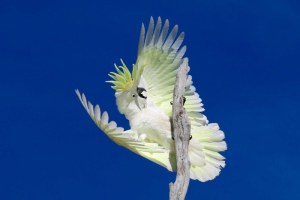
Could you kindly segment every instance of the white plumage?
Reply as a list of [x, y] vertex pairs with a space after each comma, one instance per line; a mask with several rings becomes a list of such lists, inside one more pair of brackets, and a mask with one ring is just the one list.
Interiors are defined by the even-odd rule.
[[[172, 107], [171, 103], [173, 96], [173, 91], [178, 68], [183, 61], [186, 48], [185, 46], [181, 47], [184, 37], [184, 33], [180, 33], [177, 38], [178, 28], [176, 24], [168, 35], [169, 24], [167, 19], [163, 26], [160, 17], [155, 25], [152, 16], [145, 36], [145, 27], [142, 24], [138, 49], [138, 57], [131, 74], [122, 60], [122, 66], [116, 67], [117, 73], [111, 73], [112, 81], [113, 87], [116, 91], [116, 100], [119, 111], [129, 120], [130, 126], [130, 130], [125, 131], [121, 128], [113, 121], [109, 122], [107, 111], [102, 114], [98, 105], [94, 107], [91, 103], [87, 101], [85, 95], [76, 90], [76, 92], [82, 104], [93, 120], [102, 131], [111, 139], [118, 144], [166, 168], [171, 171], [176, 171], [176, 165], [174, 143], [171, 136], [171, 125], [170, 121], [172, 114]], [[191, 163], [191, 167], [190, 174], [192, 179], [196, 179], [203, 182], [214, 179], [220, 172], [221, 168], [225, 166], [224, 158], [219, 152], [228, 149], [224, 140], [224, 133], [220, 130], [218, 125], [213, 123], [209, 124], [207, 118], [201, 113], [204, 109], [200, 99], [193, 84], [190, 74], [187, 78], [185, 95], [186, 101], [184, 106], [187, 112], [191, 125], [191, 131], [192, 137], [189, 147], [189, 155]]]

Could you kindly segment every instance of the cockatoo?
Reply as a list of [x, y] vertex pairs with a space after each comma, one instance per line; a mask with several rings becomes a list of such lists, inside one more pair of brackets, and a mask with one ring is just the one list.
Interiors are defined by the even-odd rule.
[[[151, 17], [146, 34], [144, 24], [142, 24], [138, 48], [138, 56], [131, 73], [123, 61], [121, 60], [122, 66], [115, 66], [116, 70], [108, 75], [113, 79], [109, 81], [115, 91], [116, 102], [119, 112], [125, 116], [129, 120], [130, 126], [129, 131], [117, 126], [115, 121], [109, 121], [109, 117], [107, 112], [101, 113], [99, 105], [94, 106], [86, 99], [85, 95], [76, 90], [76, 92], [83, 106], [97, 126], [112, 140], [116, 143], [153, 162], [164, 167], [170, 171], [176, 171], [176, 160], [174, 142], [171, 131], [172, 104], [173, 92], [176, 80], [176, 74], [180, 65], [183, 63], [186, 50], [186, 46], [181, 47], [184, 39], [184, 32], [180, 33], [177, 38], [178, 28], [176, 24], [169, 33], [169, 22], [167, 19], [163, 25], [160, 16], [155, 26], [153, 18]], [[219, 152], [226, 150], [227, 148], [224, 138], [224, 134], [216, 123], [208, 123], [207, 118], [200, 112], [204, 111], [202, 101], [196, 91], [192, 81], [192, 77], [188, 74], [185, 90], [185, 102], [184, 106], [191, 124], [191, 133], [192, 137], [189, 146], [189, 156], [191, 165], [190, 170], [190, 178], [203, 182], [214, 179], [225, 165], [224, 157]]]

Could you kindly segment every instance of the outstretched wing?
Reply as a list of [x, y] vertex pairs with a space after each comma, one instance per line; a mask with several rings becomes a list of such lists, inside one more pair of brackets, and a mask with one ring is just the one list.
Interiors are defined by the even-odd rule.
[[[155, 26], [154, 21], [152, 17], [151, 17], [148, 29], [146, 35], [144, 25], [142, 25], [140, 36], [138, 51], [138, 57], [136, 62], [137, 70], [143, 70], [141, 77], [141, 81], [147, 91], [147, 99], [163, 110], [168, 116], [172, 116], [172, 107], [171, 102], [173, 98], [173, 91], [176, 80], [176, 75], [179, 67], [184, 60], [183, 57], [186, 50], [186, 46], [181, 47], [184, 38], [184, 34], [182, 31], [177, 38], [178, 28], [176, 24], [169, 34], [169, 22], [167, 19], [162, 27], [162, 22], [160, 16]], [[207, 123], [206, 117], [199, 112], [203, 111], [201, 100], [195, 90], [195, 88], [192, 84], [192, 77], [188, 75], [185, 94], [186, 100], [185, 107], [192, 125], [201, 126]]]
[[93, 106], [86, 98], [84, 94], [80, 94], [79, 90], [76, 90], [76, 93], [81, 102], [83, 106], [97, 126], [113, 141], [118, 144], [156, 163], [162, 166], [167, 168], [168, 170], [173, 171], [175, 164], [175, 160], [174, 155], [170, 155], [170, 150], [164, 148], [156, 143], [146, 142], [139, 138], [136, 132], [129, 130], [126, 131], [122, 128], [117, 126], [116, 122], [112, 121], [109, 122], [109, 117], [106, 111], [101, 114], [99, 105]]
[[[177, 72], [180, 65], [184, 62], [188, 62], [187, 58], [183, 58], [186, 48], [185, 46], [180, 47], [184, 38], [184, 33], [181, 33], [177, 38], [178, 26], [174, 26], [168, 35], [169, 25], [168, 19], [163, 26], [159, 17], [156, 25], [154, 25], [153, 17], [151, 18], [146, 35], [144, 25], [142, 25], [139, 44], [138, 56], [136, 65], [138, 70], [142, 67], [143, 71], [140, 78], [147, 92], [147, 101], [150, 101], [163, 110], [170, 118], [172, 114], [172, 106], [170, 103], [173, 98], [173, 90], [175, 85]], [[194, 154], [191, 150], [199, 148], [199, 144], [194, 146], [190, 143], [191, 173], [191, 178], [205, 181], [215, 178], [219, 173], [221, 168], [225, 166], [224, 157], [218, 153], [227, 149], [226, 143], [223, 140], [225, 135], [219, 129], [218, 124], [208, 124], [207, 118], [200, 112], [204, 111], [202, 102], [193, 85], [192, 76], [188, 75], [185, 90], [185, 95], [186, 101], [184, 106], [186, 110], [191, 123], [193, 140], [199, 142], [204, 153], [205, 165], [202, 165], [202, 158], [197, 157], [202, 153]], [[199, 164], [193, 161], [201, 161]]]

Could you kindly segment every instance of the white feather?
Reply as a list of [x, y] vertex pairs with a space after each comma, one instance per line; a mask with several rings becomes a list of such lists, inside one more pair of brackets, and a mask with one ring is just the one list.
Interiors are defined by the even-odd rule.
[[[162, 28], [162, 22], [159, 16], [156, 26], [151, 16], [147, 31], [142, 23], [138, 48], [137, 69], [138, 76], [133, 81], [140, 80], [140, 82], [134, 82], [132, 85], [144, 88], [146, 90], [141, 94], [148, 98], [142, 98], [136, 95], [136, 88], [126, 91], [116, 93], [118, 109], [130, 121], [130, 130], [125, 131], [113, 121], [109, 121], [109, 116], [107, 112], [101, 113], [99, 105], [94, 106], [86, 99], [85, 95], [76, 90], [76, 93], [84, 107], [99, 128], [111, 139], [116, 143], [162, 166], [171, 171], [176, 171], [176, 162], [174, 148], [174, 143], [171, 137], [171, 125], [170, 120], [172, 112], [172, 107], [170, 103], [172, 100], [177, 71], [180, 65], [184, 62], [189, 62], [184, 56], [186, 50], [186, 46], [181, 47], [184, 37], [183, 31], [177, 38], [178, 26], [174, 26], [169, 34], [169, 22], [167, 19]], [[184, 105], [191, 123], [191, 129], [192, 139], [189, 146], [189, 155], [191, 163], [190, 175], [192, 179], [196, 179], [204, 182], [213, 179], [219, 175], [221, 168], [225, 166], [224, 158], [219, 152], [226, 150], [227, 146], [224, 140], [224, 133], [219, 128], [218, 124], [208, 124], [207, 117], [200, 112], [204, 111], [202, 101], [193, 85], [192, 76], [188, 75], [185, 90], [186, 101]]]

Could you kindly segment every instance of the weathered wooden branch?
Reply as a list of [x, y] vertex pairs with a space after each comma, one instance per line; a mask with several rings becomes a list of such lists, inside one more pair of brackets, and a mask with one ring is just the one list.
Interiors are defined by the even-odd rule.
[[170, 182], [169, 188], [170, 186], [169, 200], [184, 200], [188, 189], [190, 178], [190, 163], [188, 155], [188, 148], [190, 137], [190, 123], [187, 115], [185, 110], [183, 106], [184, 102], [184, 96], [187, 74], [189, 69], [188, 64], [188, 60], [186, 57], [180, 67], [176, 77], [176, 84], [174, 89], [173, 98], [173, 106], [172, 110], [173, 114], [173, 136], [175, 141], [175, 145], [177, 165], [177, 174], [176, 179], [174, 184]]

